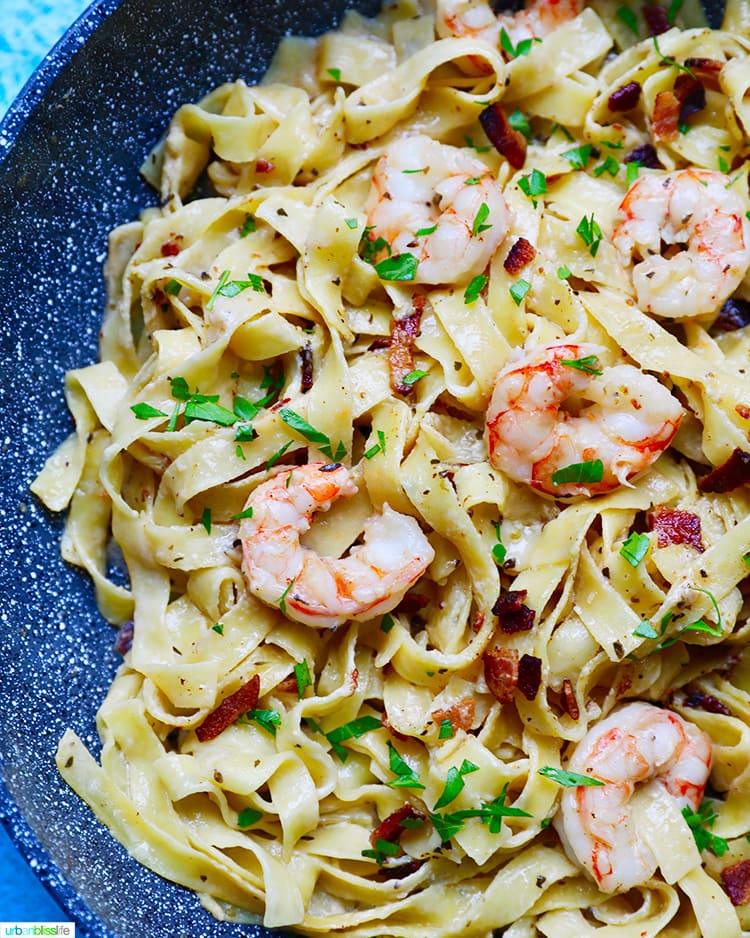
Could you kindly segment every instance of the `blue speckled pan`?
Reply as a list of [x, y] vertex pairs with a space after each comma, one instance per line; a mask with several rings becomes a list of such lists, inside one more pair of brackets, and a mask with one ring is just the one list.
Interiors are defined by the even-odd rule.
[[[95, 361], [97, 332], [104, 300], [101, 272], [109, 229], [133, 217], [155, 197], [138, 176], [139, 165], [179, 104], [196, 99], [224, 80], [259, 78], [283, 33], [312, 34], [334, 26], [348, 0], [245, 0], [233, 3], [213, 0], [97, 0], [47, 58], [0, 126], [0, 301], [2, 456], [0, 463], [0, 769], [0, 816], [19, 847], [78, 927], [78, 934], [95, 938], [217, 938], [270, 935], [265, 929], [220, 924], [201, 908], [193, 895], [156, 877], [133, 861], [57, 776], [53, 757], [58, 739], [69, 725], [96, 751], [95, 713], [117, 665], [112, 630], [99, 618], [87, 578], [60, 561], [61, 520], [44, 512], [30, 496], [27, 487], [46, 457], [71, 428], [62, 393], [64, 371]], [[714, 26], [720, 21], [721, 0], [706, 2]], [[379, 0], [364, 0], [357, 5], [373, 14]]]

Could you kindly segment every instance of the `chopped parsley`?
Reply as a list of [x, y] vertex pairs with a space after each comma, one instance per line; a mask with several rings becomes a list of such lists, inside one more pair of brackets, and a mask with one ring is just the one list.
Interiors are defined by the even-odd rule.
[[166, 417], [167, 414], [144, 402], [142, 402], [131, 406], [131, 410], [138, 420], [147, 420], [156, 417]]
[[586, 786], [593, 787], [604, 786], [604, 782], [598, 779], [582, 775], [553, 767], [548, 766], [539, 769], [538, 774], [564, 787], [582, 787]]
[[402, 378], [402, 383], [410, 387], [414, 385], [418, 381], [427, 376], [430, 372], [418, 369], [410, 372]]
[[615, 15], [637, 38], [639, 35], [638, 23], [636, 15], [632, 10], [625, 6], [621, 6], [616, 10]]
[[261, 728], [272, 736], [276, 737], [277, 728], [281, 723], [281, 715], [278, 711], [271, 709], [253, 709], [248, 711], [237, 721], [245, 725], [254, 722]]
[[603, 237], [603, 233], [600, 227], [594, 218], [593, 212], [589, 218], [584, 216], [579, 223], [576, 229], [576, 232], [584, 243], [589, 249], [590, 256], [595, 257]]
[[558, 485], [569, 483], [598, 483], [602, 481], [603, 477], [603, 464], [601, 460], [596, 460], [572, 464], [562, 468], [553, 473], [552, 478], [552, 485]]
[[440, 724], [438, 738], [441, 739], [448, 739], [454, 737], [454, 731], [452, 723], [450, 719], [443, 719]]
[[485, 224], [486, 221], [490, 213], [490, 209], [486, 202], [482, 202], [475, 216], [472, 227], [472, 236], [476, 236], [491, 228], [492, 224]]
[[603, 375], [602, 369], [598, 367], [599, 361], [597, 355], [591, 355], [571, 360], [561, 359], [559, 364], [573, 368], [592, 375]]
[[728, 851], [729, 845], [725, 839], [711, 833], [709, 828], [713, 827], [718, 815], [713, 811], [711, 802], [705, 800], [700, 806], [698, 812], [694, 812], [688, 805], [682, 809], [682, 814], [693, 834], [698, 851], [710, 850], [715, 856], [720, 857]]
[[407, 253], [396, 255], [387, 258], [375, 265], [374, 269], [380, 279], [387, 281], [413, 281], [415, 277], [418, 264], [418, 260], [414, 255]]
[[304, 695], [306, 688], [313, 685], [307, 660], [303, 658], [303, 661], [294, 665], [294, 672], [297, 684], [298, 696], [301, 700]]
[[331, 439], [324, 433], [316, 429], [297, 413], [289, 408], [282, 408], [279, 412], [279, 416], [284, 423], [302, 436], [309, 442], [317, 446], [319, 450], [331, 460], [338, 462], [346, 456], [346, 449], [342, 441], [339, 441], [334, 451]]
[[212, 525], [211, 508], [205, 508], [202, 513], [201, 519], [201, 523], [205, 529], [210, 536]]
[[545, 174], [537, 169], [533, 169], [530, 174], [522, 177], [518, 180], [519, 187], [524, 194], [532, 200], [533, 207], [536, 208], [538, 202], [536, 197], [547, 192], [547, 180]]
[[446, 806], [456, 798], [464, 788], [464, 776], [471, 773], [479, 770], [479, 766], [464, 758], [461, 767], [451, 767], [448, 771], [444, 789], [434, 806], [435, 811]]
[[386, 782], [388, 786], [396, 788], [405, 788], [424, 789], [425, 787], [420, 781], [416, 773], [400, 755], [391, 742], [388, 740], [389, 762], [390, 769], [396, 776], [396, 778]]
[[465, 290], [463, 299], [466, 305], [471, 305], [477, 300], [487, 283], [488, 278], [484, 275], [477, 275], [469, 283]]
[[238, 827], [242, 829], [250, 827], [259, 821], [263, 816], [261, 812], [251, 808], [246, 808], [239, 812], [237, 820]]
[[593, 172], [594, 176], [598, 177], [602, 176], [606, 171], [608, 173], [613, 177], [617, 176], [620, 166], [619, 162], [610, 154], [608, 154], [605, 160], [594, 168]]
[[515, 130], [519, 132], [528, 140], [530, 140], [532, 135], [530, 124], [525, 114], [519, 110], [514, 110], [507, 118], [509, 125]]
[[570, 164], [573, 169], [584, 170], [589, 160], [592, 149], [592, 144], [585, 144], [569, 150], [561, 154]]
[[525, 279], [520, 279], [509, 287], [510, 294], [516, 304], [519, 305], [531, 288], [531, 284]]
[[631, 566], [637, 567], [647, 554], [650, 546], [650, 537], [646, 534], [635, 532], [631, 532], [621, 546], [619, 553]]

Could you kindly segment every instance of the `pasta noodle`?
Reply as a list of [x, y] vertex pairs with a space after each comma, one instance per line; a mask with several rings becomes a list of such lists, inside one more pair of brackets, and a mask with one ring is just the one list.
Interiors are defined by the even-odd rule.
[[163, 201], [111, 233], [100, 361], [67, 374], [65, 390], [76, 428], [39, 473], [32, 489], [51, 509], [68, 511], [61, 552], [91, 575], [102, 616], [117, 627], [123, 660], [98, 714], [99, 763], [71, 730], [59, 741], [58, 770], [137, 861], [195, 892], [213, 916], [316, 935], [385, 936], [738, 936], [750, 933], [750, 664], [746, 655], [750, 545], [750, 222], [747, 170], [750, 68], [747, 3], [729, 0], [723, 29], [708, 29], [695, 3], [665, 7], [538, 0], [525, 13], [496, 16], [482, 0], [397, 0], [373, 20], [350, 10], [338, 30], [316, 39], [287, 38], [257, 88], [236, 80], [179, 109], [144, 169]]

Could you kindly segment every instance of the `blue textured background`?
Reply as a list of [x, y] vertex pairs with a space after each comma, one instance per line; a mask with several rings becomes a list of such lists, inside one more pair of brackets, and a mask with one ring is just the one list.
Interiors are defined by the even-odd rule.
[[[0, 119], [40, 62], [69, 26], [88, 6], [87, 0], [57, 0], [53, 3], [40, 0], [0, 0]], [[0, 827], [0, 921], [39, 921], [62, 922], [68, 919], [37, 879], [8, 837], [4, 830]]]
[[88, 6], [87, 0], [57, 0], [53, 3], [42, 0], [2, 0], [0, 6], [0, 118], [21, 89], [35, 68], [68, 27]]

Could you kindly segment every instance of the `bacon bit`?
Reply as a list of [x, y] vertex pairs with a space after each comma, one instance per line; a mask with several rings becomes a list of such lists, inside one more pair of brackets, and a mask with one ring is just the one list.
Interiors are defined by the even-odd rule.
[[258, 159], [255, 164], [255, 170], [257, 173], [266, 174], [273, 172], [275, 168], [274, 164], [264, 159]]
[[472, 621], [471, 626], [473, 632], [478, 633], [481, 629], [484, 623], [485, 619], [485, 614], [482, 612], [477, 612], [474, 616]]
[[298, 693], [298, 684], [295, 674], [289, 675], [278, 683], [275, 688], [275, 692], [286, 693]]
[[542, 672], [542, 663], [541, 659], [535, 656], [524, 654], [520, 659], [518, 671], [518, 688], [530, 702], [537, 696], [541, 684]]
[[237, 691], [225, 698], [220, 705], [205, 718], [203, 722], [196, 730], [196, 734], [200, 742], [206, 742], [217, 737], [241, 715], [257, 706], [260, 686], [260, 677], [256, 674]]
[[357, 668], [354, 668], [350, 674], [350, 682], [354, 690], [358, 689], [359, 676], [359, 672]]
[[300, 389], [303, 394], [307, 392], [313, 387], [313, 362], [311, 346], [308, 344], [299, 349], [299, 353], [301, 364], [301, 378]]
[[518, 685], [519, 661], [519, 655], [517, 649], [504, 649], [498, 647], [486, 650], [483, 656], [485, 680], [490, 691], [500, 703], [507, 703], [511, 701], [515, 690]]
[[720, 873], [730, 900], [734, 906], [741, 906], [747, 904], [750, 900], [750, 860], [742, 860], [725, 868]]
[[155, 288], [153, 295], [153, 300], [155, 304], [159, 306], [163, 306], [167, 305], [169, 301], [167, 295], [159, 288]]
[[750, 453], [736, 447], [724, 464], [715, 468], [699, 480], [698, 485], [699, 490], [704, 493], [724, 493], [750, 482]]
[[518, 591], [509, 591], [499, 596], [492, 608], [492, 613], [498, 616], [501, 630], [507, 634], [511, 634], [532, 629], [534, 622], [534, 611], [522, 603], [528, 593], [525, 589]]
[[515, 275], [534, 260], [536, 253], [534, 246], [525, 238], [520, 237], [512, 246], [503, 264], [505, 271], [511, 275]]
[[499, 153], [506, 158], [509, 164], [515, 169], [520, 169], [525, 165], [527, 146], [527, 141], [523, 134], [511, 126], [501, 105], [496, 102], [484, 110], [479, 117], [480, 123], [487, 137]]
[[639, 101], [641, 93], [641, 85], [635, 81], [631, 81], [618, 88], [609, 96], [608, 103], [609, 110], [615, 112], [623, 112], [631, 110], [636, 107]]
[[693, 709], [700, 709], [714, 714], [731, 715], [731, 711], [724, 703], [714, 696], [700, 691], [691, 691], [684, 701], [684, 705]]
[[431, 715], [434, 722], [438, 725], [445, 720], [449, 720], [454, 730], [461, 729], [467, 732], [471, 729], [475, 714], [475, 700], [470, 697], [465, 697], [457, 701], [449, 707], [433, 711]]
[[409, 616], [415, 615], [429, 605], [430, 599], [423, 594], [411, 592], [405, 595], [398, 606], [398, 611], [403, 614]]
[[179, 253], [181, 249], [178, 241], [183, 240], [181, 235], [173, 239], [168, 240], [161, 245], [161, 256], [166, 257], [175, 256]]
[[708, 58], [695, 57], [686, 59], [684, 64], [701, 82], [704, 86], [716, 91], [720, 90], [719, 76], [726, 62]]
[[403, 378], [414, 370], [413, 348], [415, 340], [421, 333], [421, 319], [424, 307], [425, 299], [424, 295], [418, 294], [413, 297], [414, 311], [400, 319], [391, 321], [391, 341], [388, 353], [391, 386], [394, 392], [403, 395], [413, 393], [413, 387], [403, 383]]
[[391, 344], [391, 339], [384, 337], [380, 337], [372, 341], [368, 347], [368, 351], [376, 351], [388, 348], [390, 348]]
[[750, 302], [736, 298], [729, 298], [723, 305], [717, 317], [712, 324], [712, 330], [723, 332], [727, 332], [742, 328], [750, 324]]
[[420, 869], [426, 861], [426, 857], [421, 859], [414, 859], [408, 862], [392, 866], [384, 866], [378, 869], [378, 876], [381, 880], [402, 879], [410, 875]]
[[119, 627], [114, 645], [114, 650], [123, 657], [131, 649], [133, 641], [134, 631], [134, 623], [132, 620], [124, 623]]
[[390, 843], [399, 843], [401, 835], [405, 829], [402, 823], [406, 820], [425, 820], [425, 816], [407, 803], [384, 819], [370, 834], [370, 843], [375, 848], [378, 840], [384, 840]]
[[674, 85], [674, 92], [680, 104], [679, 121], [683, 122], [691, 115], [704, 109], [706, 105], [706, 97], [704, 85], [696, 77], [681, 72], [676, 79]]
[[624, 163], [635, 162], [646, 168], [659, 169], [664, 168], [659, 159], [655, 149], [652, 144], [645, 144], [636, 148], [629, 154], [625, 156]]
[[659, 506], [651, 513], [652, 530], [657, 530], [657, 543], [659, 548], [674, 545], [683, 544], [694, 548], [701, 553], [705, 550], [701, 535], [701, 520], [699, 516], [691, 512]]
[[736, 404], [735, 407], [735, 411], [742, 419], [746, 420], [750, 420], [750, 406], [742, 404]]
[[562, 686], [562, 701], [565, 711], [573, 721], [578, 721], [580, 714], [580, 710], [573, 688], [572, 682], [568, 679], [564, 679]]
[[655, 139], [659, 141], [671, 141], [677, 138], [679, 131], [680, 102], [674, 92], [670, 90], [658, 92], [655, 99], [652, 117], [652, 132]]
[[631, 689], [632, 685], [632, 679], [630, 675], [625, 675], [618, 683], [616, 690], [616, 694], [618, 698], [623, 696]]
[[644, 6], [642, 12], [651, 36], [657, 36], [669, 30], [670, 26], [668, 21], [666, 8], [659, 6]]

